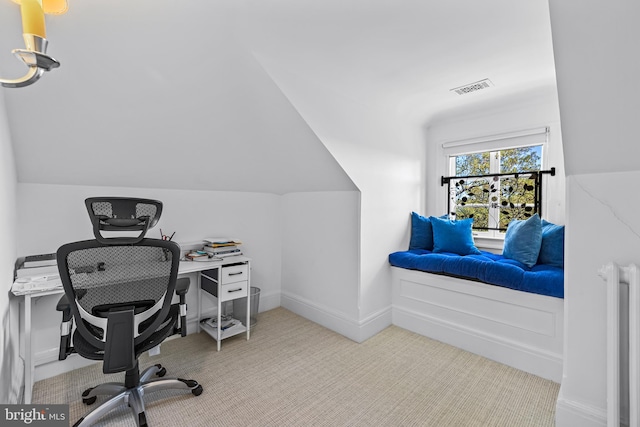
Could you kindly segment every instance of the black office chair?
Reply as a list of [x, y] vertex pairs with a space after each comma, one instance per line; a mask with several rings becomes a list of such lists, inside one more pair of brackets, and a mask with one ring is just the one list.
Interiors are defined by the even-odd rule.
[[[96, 239], [66, 244], [57, 250], [57, 262], [65, 294], [56, 308], [64, 313], [59, 360], [63, 360], [74, 351], [86, 359], [103, 360], [103, 373], [125, 372], [125, 383], [106, 383], [88, 389], [82, 394], [83, 402], [89, 405], [95, 402], [98, 395], [109, 395], [113, 396], [77, 422], [74, 426], [89, 426], [124, 402], [133, 410], [138, 426], [147, 426], [143, 396], [153, 391], [171, 389], [190, 390], [196, 397], [202, 393], [202, 386], [193, 380], [151, 378], [155, 375], [163, 377], [167, 370], [158, 363], [139, 374], [138, 355], [155, 347], [172, 334], [186, 335], [186, 310], [185, 295], [189, 286], [189, 279], [177, 279], [180, 249], [176, 242], [145, 238], [146, 231], [157, 223], [162, 211], [162, 203], [155, 200], [105, 197], [87, 199], [85, 203], [92, 222]], [[137, 234], [132, 237], [104, 237], [101, 231], [125, 231]], [[71, 332], [75, 323], [72, 347]], [[178, 304], [173, 303], [174, 296], [180, 300]]]

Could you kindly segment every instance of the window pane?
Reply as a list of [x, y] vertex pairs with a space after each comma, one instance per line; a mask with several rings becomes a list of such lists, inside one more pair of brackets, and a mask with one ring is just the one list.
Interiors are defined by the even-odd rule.
[[491, 178], [487, 179], [483, 178], [479, 179], [462, 179], [456, 181], [453, 193], [456, 219], [474, 218], [473, 228], [489, 228], [489, 204], [492, 199], [497, 200], [499, 192], [498, 191], [497, 181]]
[[501, 180], [500, 191], [501, 200], [500, 207], [500, 228], [505, 228], [512, 219], [525, 219], [531, 216], [535, 213], [535, 184], [534, 179], [529, 178], [530, 175], [521, 175], [517, 177], [504, 178]]
[[490, 173], [490, 152], [484, 152], [480, 153], [467, 154], [455, 156], [455, 176], [469, 176], [482, 175]]
[[542, 146], [531, 146], [504, 150], [500, 150], [500, 173], [536, 171], [541, 169], [541, 154]]
[[489, 206], [465, 206], [463, 207], [457, 207], [456, 212], [456, 220], [460, 220], [469, 218], [473, 218], [473, 229], [487, 229], [489, 222]]
[[481, 204], [484, 205], [489, 205], [490, 196], [498, 193], [497, 180], [481, 178], [479, 179], [461, 179], [455, 182], [455, 201], [456, 205], [460, 206]]
[[519, 173], [519, 177], [507, 177], [489, 176], [485, 178], [463, 178], [450, 182], [451, 211], [456, 214], [456, 219], [474, 218], [474, 229], [505, 229], [512, 219], [525, 219], [535, 214], [535, 183], [529, 174], [521, 173], [541, 170], [542, 162], [542, 145], [487, 152], [463, 154], [452, 157], [451, 167], [455, 167], [455, 176], [472, 176], [505, 173]]

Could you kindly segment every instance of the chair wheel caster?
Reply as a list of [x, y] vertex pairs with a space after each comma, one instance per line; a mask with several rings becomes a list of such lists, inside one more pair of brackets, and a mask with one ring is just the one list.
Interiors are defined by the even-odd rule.
[[192, 390], [193, 395], [197, 396], [201, 395], [203, 391], [203, 387], [200, 385], [197, 386], [197, 387]]
[[89, 397], [87, 397], [93, 389], [94, 388], [89, 388], [82, 393], [82, 399], [83, 403], [87, 405], [91, 405], [96, 402], [97, 398], [97, 396]]
[[167, 372], [166, 368], [162, 367], [161, 368], [156, 374], [159, 377], [163, 377], [165, 376]]
[[148, 426], [145, 413], [140, 413], [138, 417], [138, 425], [141, 427], [146, 427]]

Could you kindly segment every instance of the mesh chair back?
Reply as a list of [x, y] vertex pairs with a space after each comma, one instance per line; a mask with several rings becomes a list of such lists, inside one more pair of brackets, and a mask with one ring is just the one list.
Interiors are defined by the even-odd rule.
[[72, 243], [62, 246], [58, 251], [58, 265], [65, 293], [70, 301], [78, 330], [89, 343], [98, 348], [104, 348], [105, 333], [109, 310], [127, 307], [135, 307], [135, 324], [134, 333], [136, 345], [150, 336], [162, 323], [168, 314], [175, 288], [180, 255], [179, 246], [173, 242], [154, 239], [144, 239], [135, 245], [125, 244], [112, 244], [106, 245], [94, 240]]

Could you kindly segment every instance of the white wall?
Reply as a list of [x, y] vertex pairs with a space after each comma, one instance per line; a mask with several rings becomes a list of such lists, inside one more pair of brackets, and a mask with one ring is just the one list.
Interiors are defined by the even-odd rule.
[[[282, 221], [281, 216], [281, 196], [265, 193], [221, 192], [174, 190], [28, 184], [18, 184], [17, 197], [20, 215], [17, 219], [17, 256], [33, 254], [55, 252], [62, 243], [93, 238], [92, 229], [84, 204], [85, 198], [92, 196], [120, 196], [143, 197], [161, 200], [164, 204], [162, 218], [149, 235], [159, 237], [160, 227], [165, 234], [176, 232], [174, 239], [178, 242], [197, 242], [206, 237], [230, 237], [241, 239], [244, 254], [252, 258], [251, 285], [261, 288], [260, 311], [280, 306]], [[55, 310], [56, 296], [37, 300], [34, 312], [41, 313], [34, 320], [34, 352], [38, 363], [55, 360], [59, 338], [59, 315]], [[189, 291], [188, 304], [196, 304], [195, 293]], [[36, 380], [45, 375], [36, 370]]]
[[162, 217], [156, 227], [149, 232], [151, 237], [159, 237], [161, 228], [165, 234], [176, 232], [174, 240], [180, 243], [197, 242], [206, 237], [230, 237], [240, 239], [243, 243], [242, 248], [245, 255], [252, 258], [252, 278], [254, 285], [261, 288], [261, 296], [266, 299], [280, 293], [281, 271], [281, 241], [280, 196], [267, 193], [221, 192], [153, 189], [134, 189], [130, 188], [18, 184], [18, 206], [21, 213], [17, 221], [18, 239], [18, 256], [33, 254], [55, 252], [61, 244], [72, 241], [93, 238], [92, 228], [84, 205], [84, 198], [103, 195], [141, 197], [161, 200], [164, 204]]
[[623, 84], [637, 79], [640, 69], [640, 55], [629, 55], [629, 42], [638, 40], [640, 29], [636, 23], [640, 13], [640, 3], [634, 0], [618, 0], [603, 2], [595, 0], [569, 0], [565, 1], [551, 0], [550, 5], [553, 41], [563, 134], [568, 148], [565, 152], [567, 175], [639, 170], [636, 145], [632, 140], [637, 137], [637, 122], [640, 109], [639, 89], [635, 86]]
[[565, 224], [565, 190], [564, 161], [557, 94], [555, 86], [535, 87], [525, 92], [513, 94], [507, 97], [487, 103], [480, 101], [468, 108], [441, 113], [429, 123], [427, 134], [428, 147], [427, 156], [429, 175], [427, 182], [427, 205], [424, 214], [438, 216], [446, 213], [447, 199], [447, 187], [440, 186], [440, 177], [449, 175], [448, 164], [443, 153], [442, 143], [545, 127], [550, 127], [549, 139], [543, 155], [543, 169], [556, 168], [556, 176], [552, 177], [547, 175], [543, 177], [545, 189], [543, 204], [543, 215], [545, 219], [558, 224]]
[[23, 367], [18, 358], [17, 315], [15, 300], [10, 304], [10, 295], [9, 290], [13, 281], [13, 271], [16, 254], [16, 233], [15, 229], [16, 215], [16, 173], [12, 145], [6, 116], [3, 92], [0, 88], [0, 237], [0, 285], [4, 291], [0, 293], [0, 315], [2, 327], [0, 331], [0, 403], [17, 403], [19, 398], [19, 379], [22, 375]]
[[283, 230], [282, 243], [282, 305], [291, 310], [326, 326], [354, 340], [359, 341], [358, 295], [359, 291], [359, 234], [360, 194], [356, 192], [315, 192], [311, 193], [291, 193], [283, 196], [282, 213]]
[[[565, 308], [567, 315], [565, 321], [565, 361], [561, 391], [558, 403], [557, 426], [574, 426], [578, 420], [585, 426], [605, 424], [606, 410], [606, 283], [598, 274], [598, 270], [610, 261], [625, 265], [631, 263], [640, 264], [640, 224], [637, 219], [638, 199], [629, 195], [629, 188], [621, 183], [637, 182], [640, 178], [640, 171], [602, 174], [589, 174], [570, 176], [567, 180], [567, 213], [568, 221], [566, 240]], [[578, 407], [584, 413], [576, 418], [574, 414]], [[588, 423], [581, 419], [585, 416], [589, 419]], [[624, 366], [621, 371], [628, 373]]]
[[[361, 341], [390, 324], [391, 284], [388, 254], [408, 247], [410, 212], [419, 208], [424, 202], [423, 186], [424, 144], [421, 134], [412, 131], [413, 127], [398, 120], [395, 111], [388, 106], [362, 104], [316, 82], [291, 73], [274, 61], [261, 57], [260, 61], [274, 81], [355, 184], [360, 192], [360, 275], [358, 309], [358, 320], [361, 326]], [[331, 322], [329, 314], [325, 322], [319, 322], [326, 326]]]
[[565, 302], [566, 306], [564, 374], [557, 407], [556, 426], [605, 426], [606, 395], [605, 376], [606, 357], [604, 281], [596, 275], [605, 262], [613, 261], [622, 264], [632, 262], [640, 264], [640, 227], [637, 220], [639, 204], [634, 191], [634, 184], [640, 177], [637, 121], [640, 116], [640, 88], [636, 85], [621, 85], [640, 76], [640, 56], [629, 54], [629, 43], [640, 39], [640, 27], [636, 24], [640, 13], [640, 3], [632, 0], [615, 0], [604, 2], [593, 0], [550, 0], [552, 30], [567, 177], [567, 204]]

